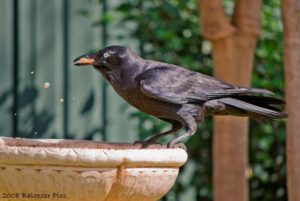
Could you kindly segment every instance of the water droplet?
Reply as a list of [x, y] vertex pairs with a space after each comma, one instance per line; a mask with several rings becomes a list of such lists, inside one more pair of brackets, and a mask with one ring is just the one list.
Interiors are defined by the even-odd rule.
[[48, 89], [50, 87], [50, 83], [49, 82], [45, 82], [44, 84], [43, 82], [43, 88]]
[[39, 133], [35, 131], [34, 134], [37, 135]]
[[33, 75], [34, 73], [34, 71], [31, 71], [30, 74]]
[[17, 113], [14, 113], [14, 116], [17, 116]]
[[60, 98], [60, 102], [64, 102], [64, 99], [62, 98]]

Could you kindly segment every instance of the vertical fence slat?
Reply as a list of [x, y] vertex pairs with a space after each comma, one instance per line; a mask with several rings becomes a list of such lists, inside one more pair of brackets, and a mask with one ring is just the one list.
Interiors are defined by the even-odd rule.
[[18, 101], [19, 95], [18, 97], [19, 73], [19, 39], [18, 35], [20, 30], [19, 29], [19, 4], [18, 0], [14, 0], [13, 5], [13, 42], [12, 40], [13, 46], [13, 55], [12, 59], [13, 67], [13, 73], [12, 77], [13, 83], [13, 100], [12, 115], [13, 119], [12, 128], [12, 136], [17, 138], [18, 134], [18, 122], [19, 118], [18, 113]]
[[2, 0], [0, 8], [0, 23], [1, 27], [0, 36], [0, 67], [1, 71], [0, 76], [0, 136], [12, 136], [13, 130], [13, 125], [12, 127], [13, 119], [12, 107], [13, 103], [13, 79], [12, 81], [13, 75], [13, 62], [14, 62], [12, 58], [13, 54], [13, 34], [14, 30], [13, 23], [14, 12], [13, 7], [14, 2], [10, 0]]
[[[103, 78], [102, 81], [102, 119], [102, 138], [105, 142], [107, 139], [107, 109], [108, 105], [107, 98], [107, 84], [105, 80]], [[102, 25], [102, 41], [103, 47], [106, 47], [107, 45], [108, 36], [107, 31], [107, 24], [106, 19], [104, 19]], [[108, 1], [104, 0], [99, 1], [102, 2], [102, 14], [104, 17], [107, 13], [107, 2]]]
[[[30, 66], [29, 66], [31, 78], [30, 81], [30, 88], [34, 88], [35, 86], [35, 75], [37, 62], [36, 58], [37, 54], [37, 40], [36, 42], [37, 36], [37, 7], [36, 0], [31, 0], [30, 4], [31, 10], [30, 18], [31, 22], [30, 27], [30, 37], [31, 37], [30, 41], [31, 49]], [[35, 128], [36, 124], [35, 120], [36, 114], [35, 106], [36, 102], [36, 100], [33, 100], [32, 104], [31, 102], [31, 107], [30, 118], [33, 118], [33, 128]]]
[[63, 5], [63, 44], [64, 42], [63, 49], [63, 56], [64, 54], [63, 61], [63, 88], [63, 98], [64, 96], [63, 105], [63, 118], [64, 122], [63, 129], [63, 134], [65, 138], [68, 137], [69, 131], [69, 119], [68, 114], [69, 116], [69, 110], [68, 106], [69, 98], [68, 94], [69, 86], [69, 73], [68, 69], [69, 51], [69, 43], [68, 39], [69, 33], [69, 25], [68, 27], [69, 21], [69, 2], [68, 0], [64, 0]]

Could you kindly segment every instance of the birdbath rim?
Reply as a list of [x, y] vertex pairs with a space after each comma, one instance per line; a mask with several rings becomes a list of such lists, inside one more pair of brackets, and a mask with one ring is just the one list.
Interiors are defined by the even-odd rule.
[[48, 138], [44, 139], [32, 138], [27, 138], [15, 137], [17, 138], [9, 137], [0, 137], [0, 145], [4, 144], [7, 146], [31, 147], [45, 147], [68, 148], [76, 148], [99, 149], [118, 149], [116, 150], [125, 149], [168, 149], [166, 145], [158, 144], [151, 144], [148, 146], [143, 147], [141, 143], [128, 143], [116, 142], [94, 141], [90, 140], [68, 139], [52, 139]]
[[141, 144], [117, 143], [112, 143], [83, 140], [50, 139], [34, 139], [20, 138], [0, 137], [0, 157], [0, 164], [39, 165], [64, 166], [89, 167], [108, 167], [106, 168], [123, 166], [130, 167], [181, 167], [187, 160], [187, 154], [185, 150], [179, 148], [173, 149], [168, 148], [164, 145], [154, 144], [142, 149]]

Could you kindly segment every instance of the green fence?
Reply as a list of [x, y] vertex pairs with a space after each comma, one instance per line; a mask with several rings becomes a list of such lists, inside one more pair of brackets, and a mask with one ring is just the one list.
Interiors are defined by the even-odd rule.
[[[72, 66], [72, 60], [79, 55], [98, 49], [112, 43], [123, 43], [109, 37], [114, 30], [114, 25], [107, 24], [103, 21], [95, 26], [109, 7], [105, 1], [101, 1], [69, 0], [1, 0], [0, 11], [0, 52], [0, 136], [6, 136], [40, 138], [69, 138], [92, 139], [105, 139], [112, 141], [130, 142], [135, 139], [134, 122], [129, 121], [128, 115], [133, 109], [117, 96], [110, 87], [106, 85], [101, 76], [93, 68], [80, 68]], [[81, 14], [85, 10], [89, 10], [88, 14]]]

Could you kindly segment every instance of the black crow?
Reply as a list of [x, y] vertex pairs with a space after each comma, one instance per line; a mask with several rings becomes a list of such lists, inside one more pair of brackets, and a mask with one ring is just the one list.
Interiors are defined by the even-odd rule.
[[223, 115], [248, 116], [260, 121], [281, 119], [288, 117], [278, 106], [285, 104], [284, 100], [278, 98], [270, 97], [273, 93], [268, 90], [236, 86], [222, 81], [206, 75], [188, 70], [179, 66], [150, 60], [145, 60], [129, 49], [122, 46], [109, 46], [94, 54], [87, 54], [79, 57], [74, 60], [74, 65], [91, 65], [101, 73], [112, 86], [118, 94], [128, 102], [139, 110], [172, 124], [172, 129], [163, 133], [154, 136], [144, 142], [145, 145], [156, 142], [161, 137], [174, 133], [184, 127], [186, 132], [182, 135], [172, 140], [168, 143], [168, 147], [177, 147], [181, 141], [192, 135], [196, 132], [197, 122], [202, 122], [206, 115]]

